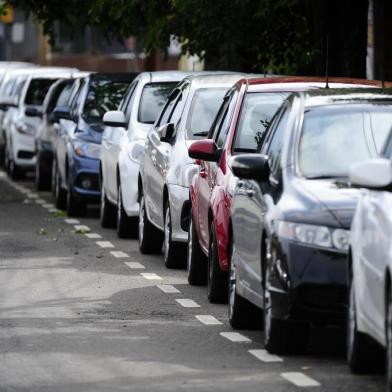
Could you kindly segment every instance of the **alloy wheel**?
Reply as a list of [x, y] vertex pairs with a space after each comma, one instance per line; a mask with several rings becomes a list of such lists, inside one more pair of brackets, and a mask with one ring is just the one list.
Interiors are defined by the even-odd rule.
[[145, 211], [144, 200], [144, 196], [141, 196], [140, 202], [139, 215], [139, 223], [138, 225], [139, 243], [141, 243], [143, 242], [144, 224], [144, 217]]
[[232, 260], [230, 260], [229, 281], [229, 318], [233, 314], [236, 291], [236, 268]]
[[188, 233], [188, 244], [187, 263], [187, 270], [188, 272], [191, 270], [192, 264], [192, 256], [193, 258], [192, 252], [193, 240], [194, 242], [193, 235], [193, 220], [191, 217], [190, 221]]
[[118, 189], [117, 206], [117, 223], [118, 227], [121, 221], [122, 207], [121, 184], [120, 183]]
[[164, 256], [165, 260], [167, 259], [169, 254], [171, 230], [170, 211], [170, 209], [167, 205], [165, 216], [164, 235]]

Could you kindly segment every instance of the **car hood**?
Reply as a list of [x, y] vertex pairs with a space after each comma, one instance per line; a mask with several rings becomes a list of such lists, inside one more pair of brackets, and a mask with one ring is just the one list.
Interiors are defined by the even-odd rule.
[[324, 179], [320, 180], [300, 179], [297, 182], [297, 186], [301, 188], [310, 197], [315, 201], [317, 201], [321, 208], [328, 210], [342, 227], [349, 229], [355, 210], [360, 192], [359, 189], [353, 188], [350, 187], [347, 181], [343, 180]]

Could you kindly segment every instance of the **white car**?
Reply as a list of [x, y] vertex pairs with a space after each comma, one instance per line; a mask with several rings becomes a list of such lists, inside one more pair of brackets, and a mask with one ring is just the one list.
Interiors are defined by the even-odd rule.
[[[347, 355], [349, 367], [353, 373], [364, 373], [378, 370], [383, 367], [385, 359], [382, 347], [386, 348], [387, 391], [392, 391], [392, 244], [391, 239], [392, 223], [392, 134], [380, 159], [369, 160], [355, 165], [350, 169], [350, 177], [351, 183], [359, 187], [363, 187], [351, 228], [351, 247], [349, 257], [349, 286], [350, 290], [347, 329], [347, 340], [348, 344]], [[389, 115], [389, 121], [384, 123], [391, 125], [391, 120]]]
[[186, 266], [186, 245], [188, 237], [187, 228], [189, 213], [189, 186], [194, 175], [199, 168], [188, 155], [188, 148], [196, 140], [206, 137], [226, 92], [245, 75], [216, 73], [215, 74], [191, 76], [185, 78], [170, 96], [154, 126], [147, 138], [146, 150], [140, 164], [139, 193], [140, 202], [139, 225], [139, 248], [142, 253], [160, 253], [163, 245], [165, 265], [170, 268]]
[[120, 238], [133, 237], [137, 235], [139, 207], [138, 198], [138, 185], [139, 161], [144, 151], [145, 141], [148, 131], [151, 127], [170, 93], [178, 83], [187, 73], [176, 71], [168, 71], [166, 72], [144, 72], [138, 75], [130, 86], [127, 93], [123, 99], [118, 111], [106, 112], [103, 121], [106, 126], [103, 135], [100, 166], [101, 200], [101, 226], [106, 227], [113, 227], [117, 225], [117, 233]]
[[45, 96], [49, 88], [54, 82], [60, 78], [70, 77], [76, 70], [70, 68], [42, 67], [29, 70], [27, 79], [22, 88], [16, 103], [16, 109], [12, 116], [11, 120], [5, 129], [6, 147], [5, 155], [6, 165], [11, 177], [15, 178], [21, 175], [26, 171], [35, 169], [36, 160], [35, 151], [35, 135], [39, 124], [41, 120], [42, 106]]

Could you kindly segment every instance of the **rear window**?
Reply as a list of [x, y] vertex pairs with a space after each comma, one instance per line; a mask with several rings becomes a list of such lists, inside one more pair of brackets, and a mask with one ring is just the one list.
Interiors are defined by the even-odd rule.
[[153, 124], [160, 113], [161, 110], [168, 97], [173, 90], [177, 84], [177, 82], [168, 82], [164, 83], [150, 83], [145, 85], [141, 96], [140, 105], [139, 103], [138, 120], [139, 122], [149, 124]]
[[186, 124], [187, 136], [188, 139], [197, 139], [201, 137], [194, 135], [201, 132], [208, 132], [210, 129], [220, 107], [223, 99], [228, 88], [204, 88], [196, 91], [193, 97]]
[[39, 106], [42, 105], [46, 95], [50, 87], [57, 79], [32, 79], [28, 88], [25, 99], [25, 105], [35, 105]]
[[92, 80], [90, 83], [89, 90], [84, 104], [83, 115], [86, 121], [91, 122], [98, 122], [102, 121], [103, 115], [108, 111], [117, 110], [122, 99], [129, 86], [130, 82], [115, 81], [109, 80]]

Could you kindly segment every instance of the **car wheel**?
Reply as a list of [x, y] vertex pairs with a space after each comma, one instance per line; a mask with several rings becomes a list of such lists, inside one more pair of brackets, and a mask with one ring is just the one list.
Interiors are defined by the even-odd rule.
[[125, 210], [123, 206], [122, 195], [122, 188], [120, 183], [118, 187], [117, 216], [117, 234], [119, 238], [136, 238], [138, 233], [138, 221], [136, 217], [128, 217]]
[[164, 234], [163, 248], [164, 258], [164, 263], [167, 268], [185, 268], [186, 264], [186, 244], [173, 241], [172, 238], [172, 227], [170, 207], [169, 203], [167, 201], [165, 209]]
[[191, 209], [190, 214], [188, 236], [187, 259], [187, 267], [188, 283], [191, 285], [203, 285], [207, 284], [207, 258], [201, 248], [199, 243]]
[[371, 337], [359, 331], [357, 327], [357, 314], [355, 298], [355, 286], [353, 283], [353, 277], [350, 278], [349, 297], [349, 308], [347, 314], [347, 361], [351, 372], [357, 374], [362, 374], [374, 372], [378, 370], [380, 366], [380, 360], [383, 356], [381, 350], [371, 338]]
[[386, 351], [386, 370], [387, 386], [386, 390], [389, 392], [392, 392], [392, 291], [390, 287], [387, 296], [387, 303], [386, 326], [386, 340], [387, 344]]
[[145, 201], [143, 193], [140, 198], [139, 207], [139, 224], [138, 228], [139, 248], [142, 254], [157, 254], [161, 253], [162, 249], [163, 239], [163, 233], [158, 229], [148, 220], [147, 213], [145, 207]]
[[73, 217], [84, 216], [86, 213], [86, 203], [81, 201], [76, 198], [72, 190], [73, 185], [71, 179], [69, 179], [68, 186], [67, 196], [66, 211], [68, 216]]
[[1, 144], [0, 147], [0, 167], [6, 166], [5, 165], [5, 144]]
[[56, 164], [55, 178], [54, 182], [55, 184], [54, 195], [55, 207], [62, 210], [65, 210], [66, 206], [67, 198], [67, 194], [66, 190], [63, 189], [61, 185], [61, 178]]
[[12, 156], [12, 154], [9, 159], [9, 173], [10, 177], [14, 180], [17, 180], [23, 178], [24, 174], [24, 173], [20, 167], [16, 164]]
[[254, 305], [237, 293], [237, 270], [235, 264], [232, 259], [232, 241], [229, 246], [229, 276], [228, 299], [228, 316], [230, 325], [235, 329], [256, 328], [262, 328], [262, 311]]
[[101, 190], [100, 213], [100, 223], [103, 228], [115, 228], [116, 226], [116, 207], [108, 200], [103, 183], [101, 185]]
[[38, 158], [35, 168], [35, 182], [36, 188], [39, 192], [40, 191], [50, 190], [52, 181], [51, 174], [51, 173], [46, 171], [42, 169], [39, 159]]
[[218, 253], [214, 222], [210, 227], [210, 240], [208, 260], [208, 298], [210, 302], [215, 303], [226, 303], [228, 298], [228, 273], [221, 270], [220, 266]]

